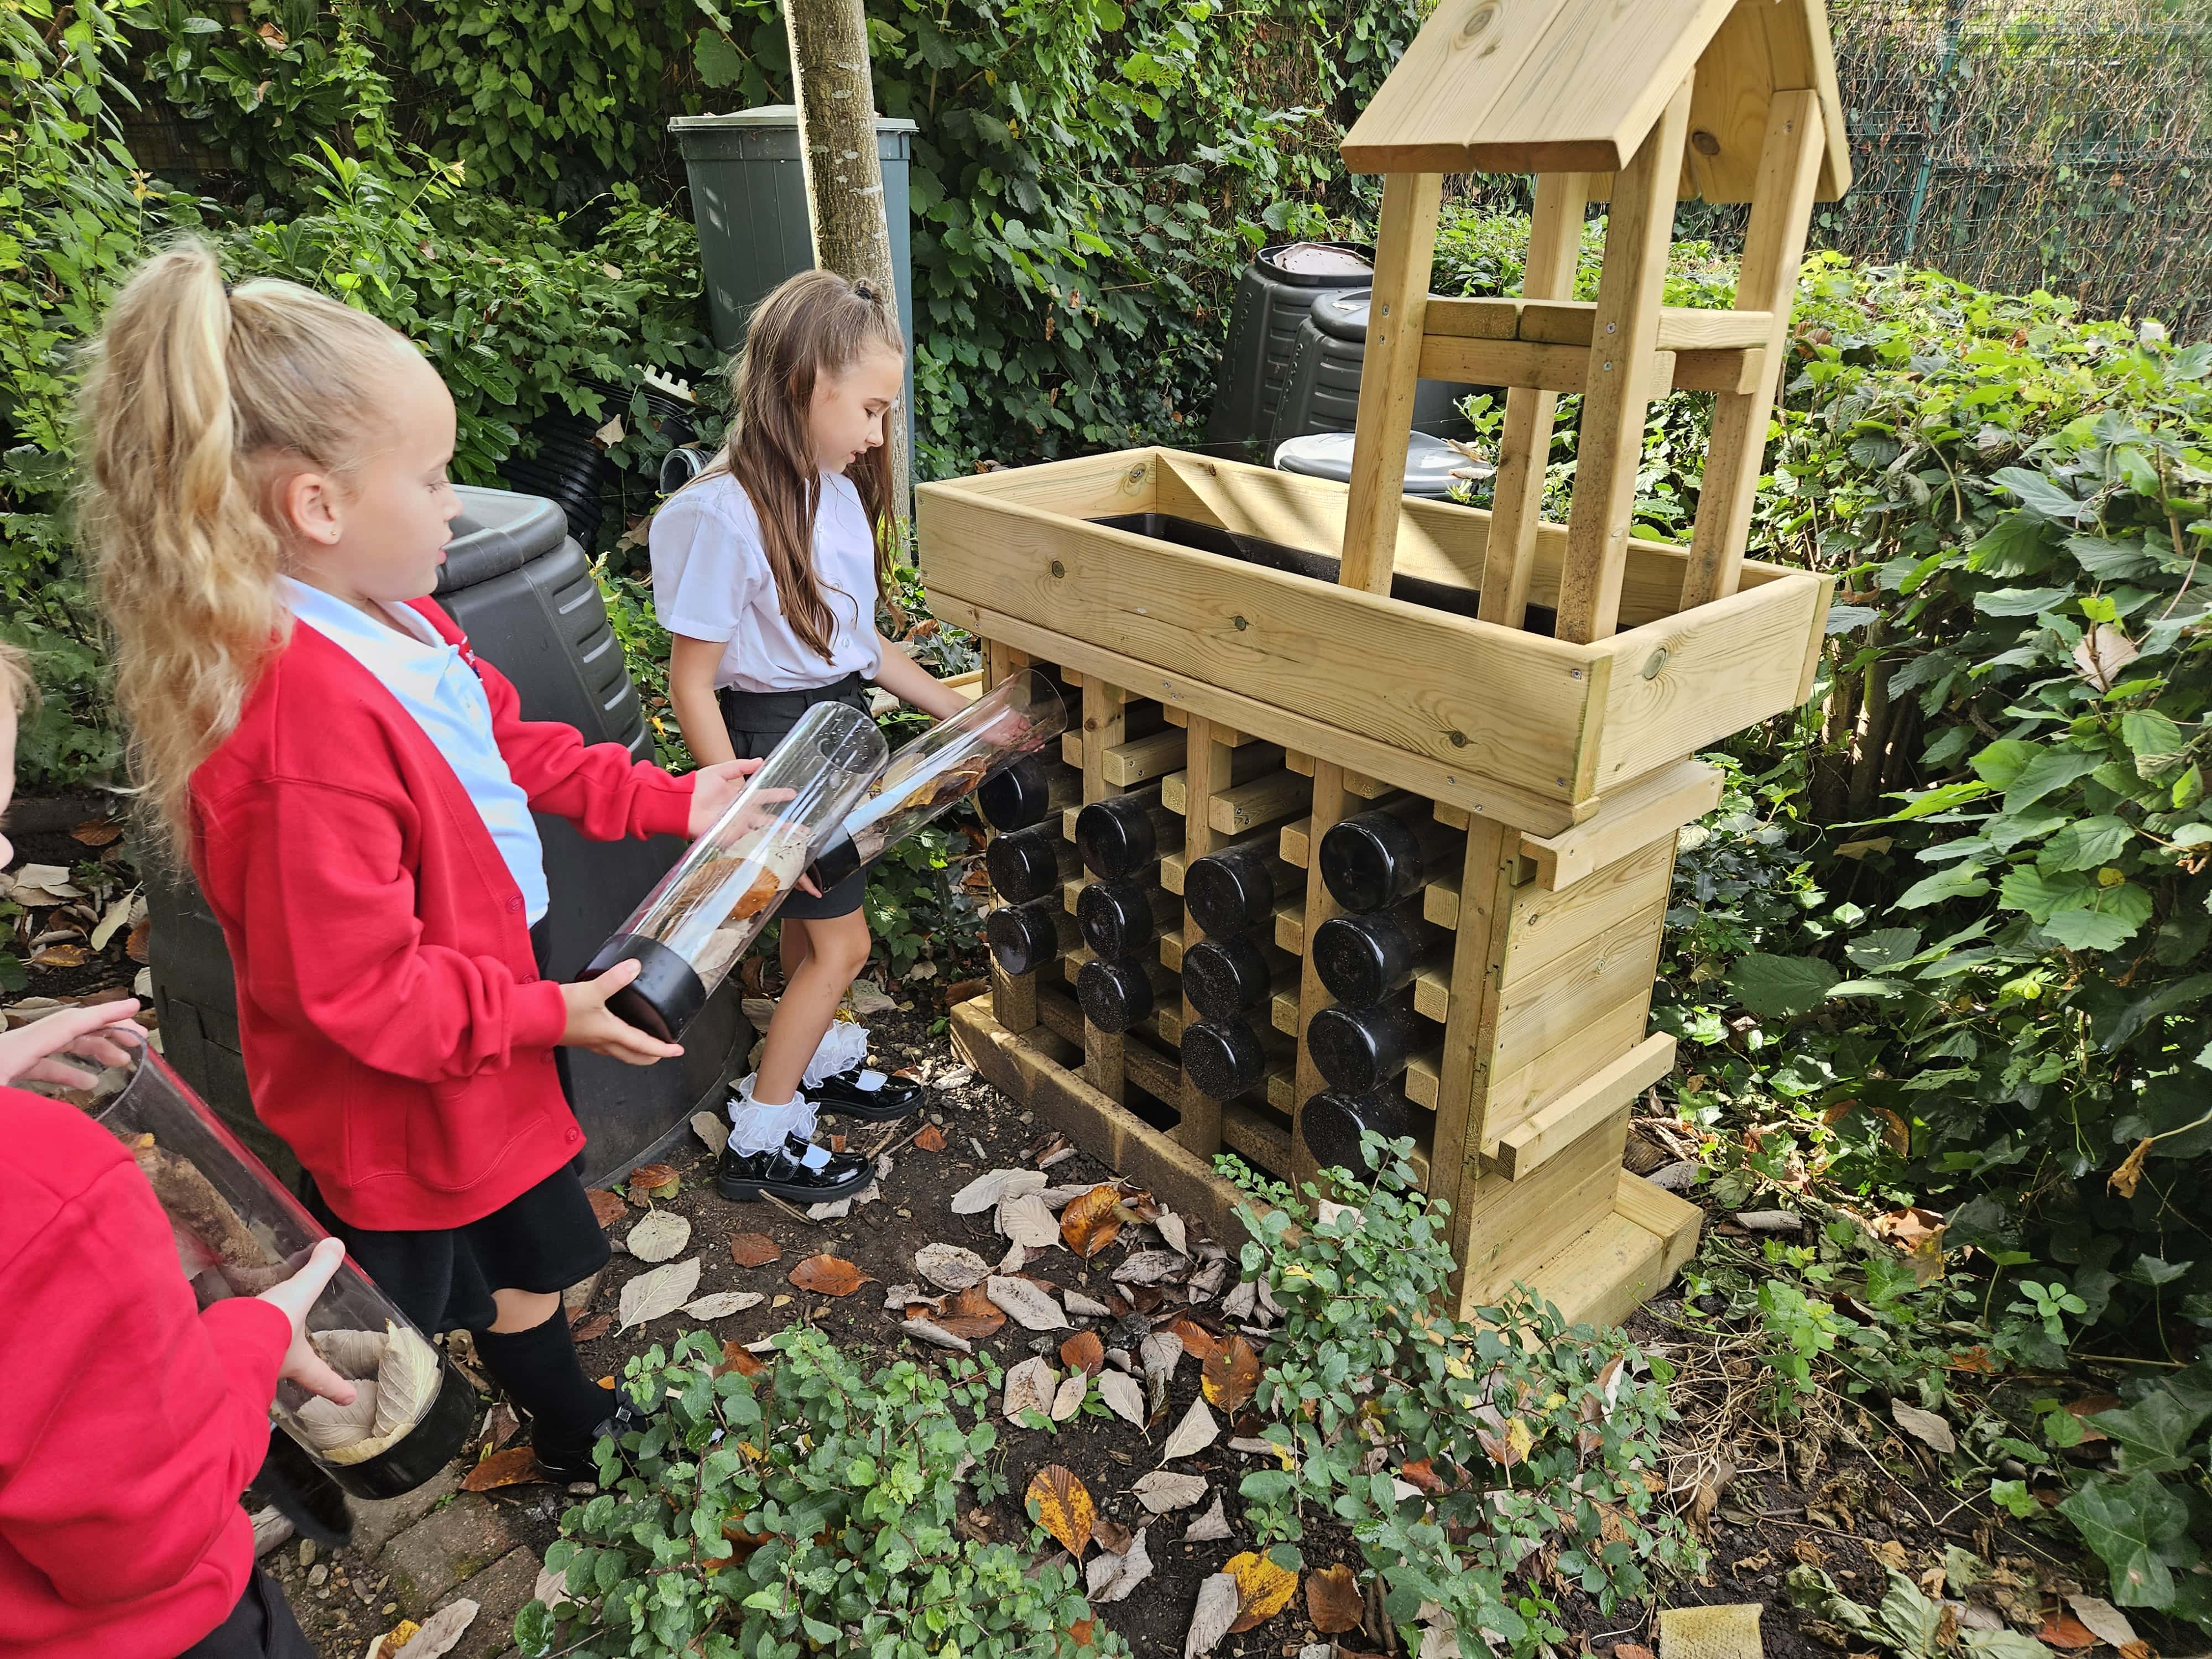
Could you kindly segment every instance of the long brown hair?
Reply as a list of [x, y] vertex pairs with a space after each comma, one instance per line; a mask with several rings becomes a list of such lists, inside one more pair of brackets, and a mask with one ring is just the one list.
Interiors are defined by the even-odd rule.
[[373, 429], [379, 370], [413, 347], [385, 324], [312, 290], [271, 278], [226, 286], [212, 248], [188, 240], [147, 261], [108, 310], [80, 401], [81, 451], [88, 461], [80, 522], [93, 554], [100, 597], [115, 636], [118, 699], [130, 728], [132, 768], [155, 810], [157, 825], [183, 838], [191, 775], [234, 729], [247, 696], [286, 639], [289, 620], [276, 588], [281, 539], [267, 515], [267, 461], [287, 456], [343, 480], [358, 464]]
[[[763, 299], [750, 319], [745, 343], [732, 368], [736, 416], [723, 448], [692, 483], [726, 473], [735, 477], [752, 501], [783, 616], [796, 637], [826, 660], [830, 657], [835, 620], [811, 556], [812, 535], [823, 485], [815, 461], [809, 417], [818, 378], [848, 372], [872, 348], [904, 356], [905, 344], [888, 296], [831, 271], [817, 270], [793, 276]], [[867, 451], [848, 471], [866, 513], [876, 555], [876, 590], [862, 625], [872, 627], [876, 608], [884, 603], [891, 538], [893, 477], [887, 444]]]

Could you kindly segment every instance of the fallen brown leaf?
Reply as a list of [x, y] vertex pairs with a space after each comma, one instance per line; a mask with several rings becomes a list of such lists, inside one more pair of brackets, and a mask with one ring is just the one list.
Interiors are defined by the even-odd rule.
[[71, 838], [86, 846], [95, 848], [106, 847], [120, 839], [124, 830], [121, 825], [110, 820], [92, 819], [81, 823], [70, 831]]
[[1432, 1496], [1441, 1495], [1447, 1491], [1447, 1483], [1436, 1474], [1431, 1459], [1425, 1458], [1403, 1464], [1400, 1471], [1401, 1477], [1424, 1492]]
[[594, 1340], [605, 1334], [612, 1324], [612, 1315], [602, 1312], [572, 1330], [572, 1340], [577, 1343], [586, 1343]]
[[150, 917], [142, 920], [131, 928], [126, 937], [125, 951], [130, 959], [141, 964], [147, 964], [149, 961]]
[[672, 1166], [663, 1164], [641, 1165], [632, 1171], [628, 1186], [628, 1194], [631, 1203], [642, 1203], [650, 1199], [663, 1198], [672, 1194], [679, 1184], [678, 1173]]
[[1060, 1221], [1060, 1240], [1078, 1256], [1087, 1260], [1109, 1246], [1118, 1236], [1122, 1224], [1114, 1213], [1121, 1199], [1115, 1185], [1102, 1182], [1071, 1201], [1063, 1211]]
[[56, 944], [41, 950], [30, 959], [29, 965], [35, 968], [69, 968], [81, 966], [91, 959], [91, 953], [86, 946], [72, 944]]
[[741, 1341], [732, 1339], [724, 1340], [722, 1363], [713, 1369], [712, 1375], [719, 1376], [732, 1372], [742, 1376], [753, 1376], [766, 1373], [770, 1368], [767, 1364], [751, 1353]]
[[972, 1342], [987, 1339], [1004, 1327], [1006, 1316], [991, 1302], [982, 1286], [978, 1285], [948, 1297], [935, 1322], [940, 1328]]
[[842, 1297], [854, 1293], [864, 1284], [876, 1281], [852, 1262], [827, 1254], [820, 1254], [804, 1260], [789, 1273], [788, 1280], [796, 1289], [834, 1297]]
[[1880, 1540], [1868, 1544], [1868, 1553], [1878, 1564], [1901, 1573], [1909, 1571], [1909, 1559], [1902, 1545], [1893, 1540]]
[[1208, 1402], [1232, 1413], [1240, 1409], [1252, 1399], [1261, 1373], [1258, 1356], [1243, 1335], [1232, 1335], [1202, 1362], [1200, 1385]]
[[1364, 1611], [1363, 1598], [1355, 1576], [1349, 1566], [1340, 1563], [1318, 1569], [1309, 1577], [1306, 1586], [1306, 1601], [1309, 1616], [1316, 1631], [1328, 1636], [1350, 1632], [1361, 1625]]
[[462, 1482], [463, 1490], [474, 1492], [544, 1480], [532, 1447], [511, 1448], [494, 1453], [474, 1466]]
[[1091, 1540], [1096, 1512], [1092, 1498], [1080, 1480], [1064, 1466], [1054, 1464], [1039, 1470], [1028, 1484], [1024, 1498], [1030, 1516], [1079, 1561]]
[[1248, 1552], [1231, 1558], [1223, 1570], [1235, 1580], [1240, 1605], [1238, 1618], [1230, 1626], [1231, 1634], [1250, 1630], [1283, 1610], [1297, 1591], [1297, 1574], [1276, 1565], [1268, 1556]]
[[1092, 1534], [1094, 1541], [1104, 1551], [1118, 1556], [1127, 1553], [1133, 1536], [1130, 1530], [1107, 1515], [1098, 1514], [1094, 1518]]
[[781, 1249], [770, 1237], [758, 1232], [741, 1232], [732, 1235], [729, 1249], [737, 1266], [750, 1268], [767, 1265], [781, 1259]]
[[945, 1152], [947, 1142], [942, 1129], [933, 1124], [927, 1126], [915, 1135], [913, 1144], [919, 1149], [933, 1154]]
[[2095, 1646], [2098, 1638], [2069, 1613], [2057, 1611], [2047, 1615], [2042, 1628], [2037, 1633], [2038, 1638], [2049, 1646], [2065, 1650], [2079, 1650]]
[[1630, 1643], [1622, 1643], [1615, 1645], [1611, 1650], [1611, 1659], [1654, 1659], [1654, 1656], [1647, 1647]]
[[1212, 1356], [1222, 1346], [1222, 1340], [1215, 1336], [1187, 1316], [1176, 1317], [1166, 1328], [1178, 1337], [1188, 1354], [1203, 1363]]
[[988, 989], [988, 981], [975, 979], [964, 979], [950, 983], [944, 993], [947, 1007], [953, 1006], [981, 994]]
[[627, 1206], [621, 1196], [607, 1189], [592, 1188], [587, 1194], [596, 1220], [604, 1228], [611, 1225], [627, 1213]]
[[1082, 1331], [1066, 1340], [1060, 1346], [1060, 1355], [1064, 1365], [1094, 1376], [1098, 1375], [1104, 1368], [1104, 1353], [1103, 1341], [1094, 1331]]

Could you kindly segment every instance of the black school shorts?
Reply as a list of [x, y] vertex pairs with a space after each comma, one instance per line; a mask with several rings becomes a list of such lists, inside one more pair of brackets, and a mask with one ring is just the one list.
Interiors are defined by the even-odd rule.
[[302, 1200], [319, 1222], [344, 1243], [356, 1263], [421, 1329], [434, 1334], [451, 1329], [487, 1330], [497, 1316], [493, 1291], [502, 1288], [543, 1293], [558, 1292], [586, 1279], [608, 1263], [611, 1252], [580, 1179], [581, 1155], [575, 1160], [477, 1222], [453, 1229], [393, 1231], [356, 1228], [341, 1220], [325, 1205], [310, 1176], [302, 1175]]

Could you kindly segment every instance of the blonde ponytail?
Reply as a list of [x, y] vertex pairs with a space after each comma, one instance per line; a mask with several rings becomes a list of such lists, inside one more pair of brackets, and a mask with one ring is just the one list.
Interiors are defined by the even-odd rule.
[[284, 640], [288, 620], [275, 585], [283, 544], [267, 514], [268, 461], [281, 457], [343, 477], [364, 451], [380, 368], [412, 347], [383, 323], [296, 284], [262, 279], [229, 289], [208, 245], [187, 240], [148, 261], [114, 302], [95, 346], [79, 405], [87, 476], [79, 523], [93, 556], [99, 594], [115, 635], [118, 700], [129, 728], [131, 765], [163, 828], [182, 842], [191, 774], [236, 726], [245, 702]]

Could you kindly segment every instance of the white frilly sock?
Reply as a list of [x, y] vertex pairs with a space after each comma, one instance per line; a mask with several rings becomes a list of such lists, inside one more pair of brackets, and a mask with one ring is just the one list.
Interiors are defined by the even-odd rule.
[[848, 1021], [833, 1020], [803, 1074], [801, 1088], [816, 1088], [827, 1079], [846, 1073], [866, 1062], [870, 1036], [867, 1029]]
[[787, 1136], [795, 1136], [803, 1142], [811, 1139], [815, 1127], [817, 1112], [802, 1091], [795, 1091], [790, 1103], [763, 1104], [751, 1098], [756, 1074], [748, 1074], [741, 1082], [727, 1109], [732, 1127], [729, 1145], [740, 1156], [781, 1148]]

